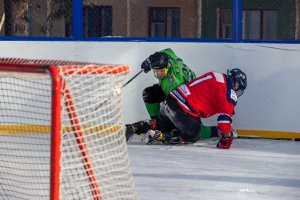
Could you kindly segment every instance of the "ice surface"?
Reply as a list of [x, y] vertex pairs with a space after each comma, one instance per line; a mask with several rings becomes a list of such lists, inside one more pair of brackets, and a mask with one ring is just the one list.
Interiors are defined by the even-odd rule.
[[218, 139], [212, 139], [200, 142], [195, 145], [173, 145], [169, 146], [165, 145], [144, 145], [133, 142], [128, 143], [129, 155], [136, 187], [140, 200], [176, 200], [180, 199], [189, 200], [275, 200], [300, 200], [300, 142], [288, 140], [254, 139], [235, 139], [231, 150], [222, 150], [215, 148]]

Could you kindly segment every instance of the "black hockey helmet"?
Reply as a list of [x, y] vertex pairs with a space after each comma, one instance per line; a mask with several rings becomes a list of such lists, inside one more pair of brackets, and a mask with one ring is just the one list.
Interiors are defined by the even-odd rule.
[[168, 54], [167, 54], [163, 52], [158, 52], [154, 53], [154, 54], [150, 56], [151, 66], [154, 69], [159, 69], [168, 68], [168, 64], [169, 58]]
[[236, 83], [239, 85], [237, 89], [235, 89], [237, 96], [239, 97], [243, 94], [245, 89], [246, 89], [247, 85], [247, 77], [245, 73], [241, 70], [238, 68], [233, 68], [235, 69], [227, 70], [227, 75], [228, 75], [230, 79], [233, 84]]

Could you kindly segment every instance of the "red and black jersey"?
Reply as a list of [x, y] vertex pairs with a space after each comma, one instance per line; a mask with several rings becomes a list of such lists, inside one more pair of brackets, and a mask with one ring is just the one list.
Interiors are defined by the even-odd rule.
[[231, 85], [230, 81], [225, 74], [220, 73], [216, 72], [209, 72], [179, 87], [175, 90], [173, 90], [170, 94], [171, 97], [175, 98], [182, 109], [191, 115], [196, 117], [205, 118], [218, 114], [218, 124], [219, 128], [222, 133], [230, 133], [232, 130], [231, 126], [232, 120], [232, 116], [235, 106], [237, 102], [237, 96]]

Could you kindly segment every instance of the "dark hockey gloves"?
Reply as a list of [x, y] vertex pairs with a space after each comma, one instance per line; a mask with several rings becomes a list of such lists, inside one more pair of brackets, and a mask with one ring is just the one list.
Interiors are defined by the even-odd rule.
[[228, 134], [225, 134], [221, 133], [220, 139], [217, 145], [218, 148], [223, 149], [230, 149], [232, 142], [234, 138], [233, 134], [232, 133]]
[[150, 129], [145, 135], [142, 139], [141, 141], [146, 144], [148, 145], [157, 143], [158, 142], [162, 140], [163, 135], [161, 131], [157, 130], [154, 130], [156, 131]]
[[143, 62], [141, 65], [141, 69], [143, 69], [145, 73], [148, 73], [151, 69], [151, 62], [149, 58], [148, 58], [144, 61]]
[[151, 144], [155, 144], [160, 142], [164, 144], [170, 145], [177, 144], [188, 144], [182, 140], [180, 136], [180, 131], [176, 129], [175, 129], [168, 133], [162, 133], [161, 131], [157, 130], [152, 130], [150, 129], [145, 135], [142, 140], [142, 142], [149, 145]]

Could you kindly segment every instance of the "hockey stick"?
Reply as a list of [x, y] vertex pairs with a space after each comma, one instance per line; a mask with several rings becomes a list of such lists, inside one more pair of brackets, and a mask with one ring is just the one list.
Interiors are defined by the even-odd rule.
[[[124, 84], [122, 85], [122, 89], [123, 88], [127, 85], [134, 79], [144, 71], [142, 68], [137, 74], [136, 74], [129, 80]], [[111, 96], [109, 97], [98, 105], [93, 109], [93, 112], [97, 111], [98, 109], [108, 101], [110, 100]], [[84, 117], [83, 117], [82, 121], [86, 120], [87, 118], [90, 114], [88, 114]]]
[[122, 86], [123, 88], [128, 84], [139, 75], [145, 70], [142, 69], [136, 74]]
[[5, 12], [3, 12], [0, 23], [0, 31], [1, 31], [4, 24], [5, 18]]

